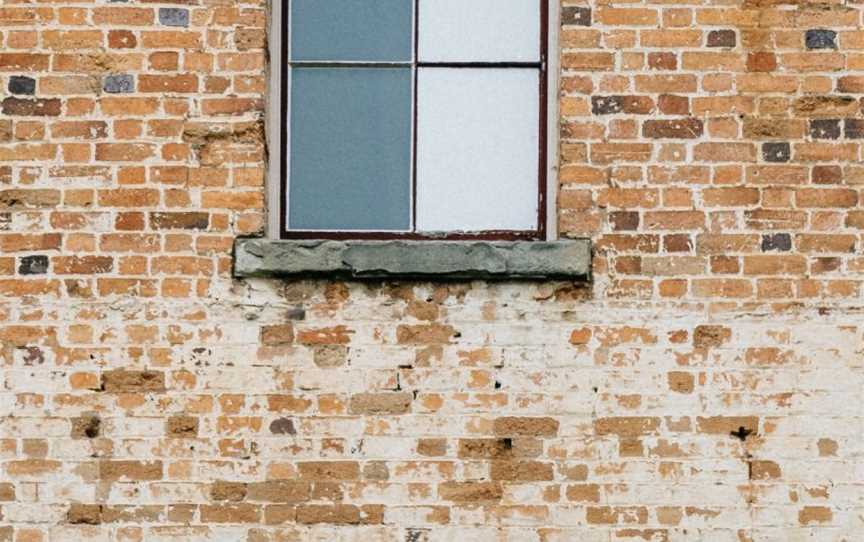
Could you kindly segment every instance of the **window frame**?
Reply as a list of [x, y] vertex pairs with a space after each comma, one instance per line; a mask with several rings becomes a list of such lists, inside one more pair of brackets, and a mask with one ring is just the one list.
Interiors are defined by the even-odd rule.
[[289, 139], [289, 90], [285, 84], [290, 67], [287, 61], [290, 1], [271, 0], [269, 34], [269, 88], [267, 104], [268, 121], [267, 138], [268, 142], [267, 233], [270, 239], [297, 240], [372, 240], [513, 241], [543, 241], [557, 239], [558, 117], [558, 89], [559, 65], [558, 36], [560, 3], [555, 0], [538, 0], [540, 13], [540, 62], [420, 62], [418, 58], [419, 36], [418, 30], [419, 0], [414, 0], [413, 14], [412, 91], [411, 206], [412, 224], [416, 224], [417, 174], [416, 170], [417, 120], [417, 81], [420, 68], [434, 66], [449, 68], [531, 68], [539, 70], [537, 225], [535, 230], [504, 230], [433, 232], [346, 230], [288, 230], [287, 223]]

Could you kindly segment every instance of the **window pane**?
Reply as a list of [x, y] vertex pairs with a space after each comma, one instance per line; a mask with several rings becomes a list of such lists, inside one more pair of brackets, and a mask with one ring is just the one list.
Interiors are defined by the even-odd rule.
[[417, 226], [420, 231], [531, 230], [536, 229], [538, 219], [539, 69], [472, 69], [422, 68], [418, 75]]
[[411, 171], [412, 87], [411, 68], [295, 68], [291, 69], [290, 144], [289, 228], [294, 229], [335, 230], [404, 230], [410, 227]]
[[412, 57], [412, 37], [413, 15], [412, 0], [291, 0], [291, 48], [290, 55], [292, 60], [373, 61], [410, 61]]
[[540, 37], [540, 0], [419, 0], [419, 60], [429, 62], [467, 62], [471, 61], [494, 62], [539, 61]]

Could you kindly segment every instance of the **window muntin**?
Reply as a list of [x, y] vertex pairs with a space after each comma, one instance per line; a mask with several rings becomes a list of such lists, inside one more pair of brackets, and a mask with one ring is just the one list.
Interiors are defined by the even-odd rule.
[[[281, 222], [282, 238], [433, 238], [542, 239], [546, 231], [546, 2], [541, 0], [327, 0], [292, 0], [283, 12], [283, 45], [282, 80], [282, 201], [286, 203]], [[409, 58], [405, 60], [405, 28], [407, 12], [411, 12]], [[406, 72], [411, 91], [406, 91]]]

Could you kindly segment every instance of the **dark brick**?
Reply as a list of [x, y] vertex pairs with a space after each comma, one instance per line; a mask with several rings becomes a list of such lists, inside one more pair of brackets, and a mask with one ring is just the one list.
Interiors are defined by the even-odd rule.
[[835, 139], [839, 138], [841, 134], [840, 121], [839, 119], [814, 119], [810, 121], [810, 136], [816, 139]]
[[587, 7], [575, 6], [565, 6], [562, 10], [561, 15], [563, 24], [566, 25], [587, 26], [591, 26], [592, 14], [591, 9]]
[[293, 420], [289, 418], [280, 418], [275, 420], [270, 424], [269, 429], [272, 434], [283, 434], [294, 435], [296, 434], [296, 430], [294, 426]]
[[734, 30], [715, 30], [708, 33], [707, 46], [710, 47], [727, 47], [731, 48], [736, 46], [737, 36]]
[[45, 274], [48, 269], [48, 256], [44, 255], [32, 255], [21, 257], [20, 259], [18, 273], [24, 275]]
[[694, 139], [702, 136], [703, 132], [703, 120], [692, 118], [681, 118], [683, 119], [661, 120], [647, 120], [643, 125], [643, 136], [656, 139]]
[[21, 95], [35, 95], [36, 80], [32, 78], [24, 76], [11, 76], [8, 83], [8, 89], [10, 93]]
[[2, 110], [3, 114], [20, 116], [59, 116], [61, 113], [61, 101], [58, 99], [24, 99], [9, 97], [2, 101]]
[[159, 21], [162, 25], [178, 27], [188, 27], [189, 23], [189, 11], [181, 8], [159, 8]]
[[103, 83], [103, 90], [108, 93], [129, 93], [134, 92], [135, 86], [134, 77], [129, 74], [116, 74], [106, 76]]
[[605, 97], [599, 96], [594, 96], [592, 99], [592, 113], [595, 115], [603, 115], [619, 113], [623, 111], [623, 96], [609, 96]]
[[776, 251], [781, 251], [785, 252], [791, 250], [791, 236], [787, 233], [773, 233], [771, 234], [766, 234], [762, 236], [761, 248], [763, 252]]
[[864, 119], [844, 119], [844, 129], [845, 137], [851, 139], [860, 139], [864, 138]]
[[836, 39], [837, 33], [834, 31], [826, 29], [812, 29], [806, 31], [805, 41], [807, 49], [815, 50], [816, 49], [836, 49]]
[[763, 144], [762, 149], [763, 159], [767, 162], [780, 163], [789, 161], [791, 157], [791, 148], [789, 142], [767, 142]]
[[209, 214], [205, 212], [155, 212], [150, 214], [150, 225], [155, 229], [179, 229], [206, 230], [209, 225]]
[[633, 114], [646, 114], [652, 112], [654, 108], [654, 104], [652, 99], [646, 96], [594, 96], [592, 99], [592, 113], [596, 115], [602, 115], [622, 113]]

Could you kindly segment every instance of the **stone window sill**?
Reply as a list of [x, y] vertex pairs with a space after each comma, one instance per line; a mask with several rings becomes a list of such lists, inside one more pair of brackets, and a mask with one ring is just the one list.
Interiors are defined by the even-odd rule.
[[343, 241], [321, 240], [269, 240], [257, 238], [240, 238], [235, 241], [234, 277], [302, 278], [469, 280], [586, 280], [590, 279], [591, 240], [583, 239], [548, 242], [426, 241]]

